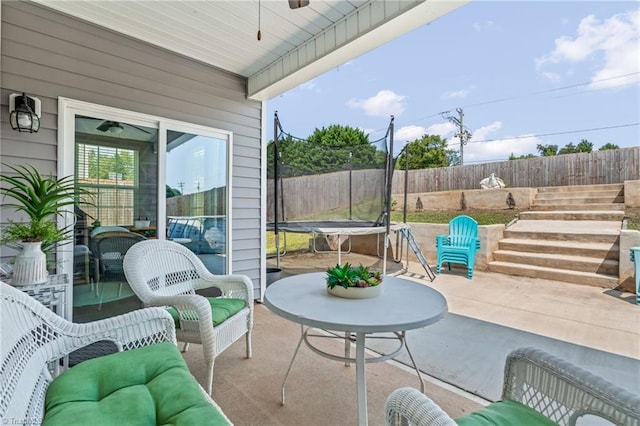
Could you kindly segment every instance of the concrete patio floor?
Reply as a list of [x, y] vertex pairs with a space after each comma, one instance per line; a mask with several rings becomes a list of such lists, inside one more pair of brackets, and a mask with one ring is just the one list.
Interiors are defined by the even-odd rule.
[[[603, 288], [487, 272], [476, 271], [472, 280], [466, 279], [466, 269], [454, 268], [450, 271], [445, 270], [432, 282], [426, 279], [424, 270], [420, 264], [413, 262], [404, 273], [400, 264], [388, 262], [388, 272], [431, 286], [441, 292], [448, 301], [450, 315], [438, 324], [408, 334], [408, 340], [417, 356], [420, 369], [458, 387], [477, 394], [486, 399], [498, 399], [504, 357], [512, 344], [538, 346], [605, 377], [634, 392], [640, 393], [640, 306], [635, 305], [635, 295]], [[279, 262], [284, 275], [320, 271], [338, 262], [336, 254], [303, 253], [283, 256]], [[381, 268], [382, 261], [375, 257], [343, 253], [341, 261]], [[478, 336], [461, 334], [456, 341], [446, 337], [461, 331], [487, 334], [478, 340]], [[449, 369], [447, 361], [456, 357], [466, 368]], [[490, 387], [483, 375], [495, 376]], [[434, 364], [434, 359], [441, 359], [441, 365]], [[269, 263], [272, 267], [276, 259], [270, 259]], [[473, 361], [465, 363], [465, 357]]]

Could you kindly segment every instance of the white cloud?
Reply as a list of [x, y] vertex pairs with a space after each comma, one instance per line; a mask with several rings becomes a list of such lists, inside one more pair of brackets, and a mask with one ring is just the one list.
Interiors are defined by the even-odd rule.
[[404, 101], [406, 97], [401, 95], [396, 94], [390, 90], [380, 90], [375, 96], [365, 99], [350, 99], [347, 103], [348, 108], [361, 109], [369, 116], [387, 117], [391, 115], [400, 116], [405, 110]]
[[496, 121], [490, 124], [479, 128], [473, 131], [471, 141], [480, 141], [488, 139], [490, 135], [498, 130], [502, 127], [502, 122]]
[[447, 99], [458, 98], [462, 98], [466, 97], [469, 93], [469, 90], [463, 89], [446, 93], [444, 96]]
[[402, 127], [394, 133], [394, 141], [398, 141], [398, 144], [403, 144], [406, 142], [411, 142], [425, 135], [437, 135], [444, 139], [450, 139], [457, 129], [455, 125], [449, 122], [444, 122], [431, 125], [426, 128], [421, 126], [411, 125]]
[[[511, 153], [517, 156], [532, 154], [537, 155], [537, 151], [536, 146], [543, 141], [532, 135], [509, 136], [494, 140], [490, 140], [492, 134], [502, 128], [502, 123], [497, 121], [481, 127], [474, 130], [470, 141], [464, 148], [464, 162], [467, 163], [490, 161], [507, 160]], [[452, 140], [452, 147], [459, 148], [459, 141], [457, 137]]]
[[313, 79], [301, 84], [298, 86], [300, 90], [310, 91], [315, 93], [319, 93], [322, 91], [321, 90], [316, 83], [316, 79]]
[[431, 125], [427, 128], [426, 133], [432, 135], [438, 135], [442, 138], [449, 139], [456, 132], [457, 128], [453, 123], [449, 122], [442, 122], [444, 123], [439, 123]]
[[[555, 40], [555, 49], [542, 57], [536, 59], [537, 68], [544, 76], [555, 78], [560, 74], [556, 72], [549, 72], [547, 68], [564, 64], [577, 65], [586, 61], [591, 61], [595, 64], [594, 71], [591, 76], [592, 88], [601, 88], [614, 87], [635, 82], [640, 82], [640, 76], [637, 74], [622, 78], [610, 78], [640, 72], [640, 10], [636, 9], [625, 13], [615, 15], [603, 21], [598, 20], [595, 16], [591, 15], [584, 18], [579, 24], [574, 37], [568, 36], [563, 36]], [[603, 81], [598, 80], [611, 79]]]
[[478, 22], [473, 24], [473, 28], [478, 32], [479, 32], [490, 29], [495, 28], [495, 23], [492, 21], [487, 21], [483, 22]]
[[521, 135], [521, 136], [510, 138], [503, 138], [496, 141], [473, 144], [469, 144], [465, 146], [465, 162], [503, 160], [507, 160], [512, 152], [517, 157], [523, 155], [531, 154], [538, 155], [537, 145], [544, 142], [533, 135]]
[[420, 138], [428, 132], [424, 127], [420, 126], [410, 125], [411, 126], [406, 126], [399, 129], [394, 133], [394, 141], [396, 141], [400, 144], [404, 144], [406, 142], [411, 142], [415, 140]]

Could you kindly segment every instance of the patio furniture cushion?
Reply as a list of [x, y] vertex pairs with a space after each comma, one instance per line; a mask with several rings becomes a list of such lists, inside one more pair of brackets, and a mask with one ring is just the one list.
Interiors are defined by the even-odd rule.
[[557, 424], [531, 408], [517, 402], [509, 400], [503, 400], [491, 404], [481, 409], [455, 420], [459, 426], [510, 426], [514, 425], [543, 426], [552, 426]]
[[[246, 305], [245, 301], [241, 299], [229, 298], [224, 298], [206, 297], [211, 307], [213, 325], [216, 326], [222, 323], [226, 320], [242, 310]], [[177, 310], [173, 308], [167, 308], [168, 311], [174, 319], [176, 328], [180, 328], [179, 316]]]
[[85, 361], [64, 372], [51, 383], [46, 393], [44, 425], [84, 424], [93, 426], [134, 424], [139, 425], [196, 425], [200, 424], [215, 425], [227, 425], [225, 418], [216, 408], [207, 401], [202, 389], [190, 372], [175, 344], [164, 342]]

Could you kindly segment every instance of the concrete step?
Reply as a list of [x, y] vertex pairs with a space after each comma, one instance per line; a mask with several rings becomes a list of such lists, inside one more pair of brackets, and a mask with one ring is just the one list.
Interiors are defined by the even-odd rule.
[[613, 276], [617, 274], [619, 269], [619, 264], [618, 260], [562, 254], [532, 253], [504, 250], [498, 250], [493, 253], [493, 257], [497, 261], [517, 264], [521, 264], [527, 266], [535, 266], [576, 271], [587, 272]]
[[503, 238], [562, 241], [569, 241], [603, 243], [616, 244], [619, 239], [619, 235], [622, 223], [615, 221], [606, 221], [586, 220], [574, 221], [552, 220], [518, 220], [516, 223], [505, 229]]
[[579, 211], [588, 211], [592, 210], [603, 211], [624, 211], [625, 207], [624, 203], [604, 203], [582, 204], [546, 204], [538, 205], [534, 202], [531, 207], [534, 211], [564, 211], [568, 210]]
[[573, 271], [569, 270], [527, 265], [523, 265], [506, 262], [495, 261], [488, 264], [488, 271], [518, 276], [523, 276], [546, 279], [605, 288], [612, 289], [618, 287], [618, 277], [588, 272]]
[[590, 197], [596, 197], [611, 198], [624, 197], [623, 188], [611, 189], [599, 189], [572, 191], [544, 191], [538, 190], [536, 193], [536, 198], [545, 199], [571, 198]]
[[587, 197], [573, 197], [551, 198], [543, 198], [535, 197], [532, 203], [534, 205], [543, 205], [566, 204], [597, 204], [620, 203], [624, 203], [624, 196], [610, 197], [601, 197], [589, 196]]
[[533, 211], [521, 212], [518, 217], [522, 220], [564, 220], [569, 221], [580, 220], [609, 221], [622, 221], [624, 217], [624, 211], [599, 211], [595, 210], [575, 211], [563, 210], [565, 211]]
[[616, 190], [620, 191], [624, 191], [624, 184], [600, 184], [598, 185], [576, 185], [566, 186], [546, 187], [542, 187], [538, 188], [538, 193], [555, 192], [579, 192], [588, 191], [611, 190]]
[[592, 257], [604, 259], [619, 259], [619, 246], [616, 244], [604, 243], [582, 242], [554, 241], [508, 238], [504, 238], [499, 241], [499, 250], [540, 253], [553, 254], [564, 254], [571, 253], [571, 255]]

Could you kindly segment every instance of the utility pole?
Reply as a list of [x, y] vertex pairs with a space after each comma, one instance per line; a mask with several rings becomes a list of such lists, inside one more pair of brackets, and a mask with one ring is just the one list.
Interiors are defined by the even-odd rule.
[[460, 117], [454, 117], [447, 114], [447, 119], [458, 127], [458, 132], [454, 136], [458, 137], [460, 141], [460, 157], [461, 165], [465, 164], [464, 163], [463, 148], [467, 143], [472, 135], [470, 131], [466, 128], [463, 123], [464, 115], [462, 108], [457, 108], [456, 111]]

